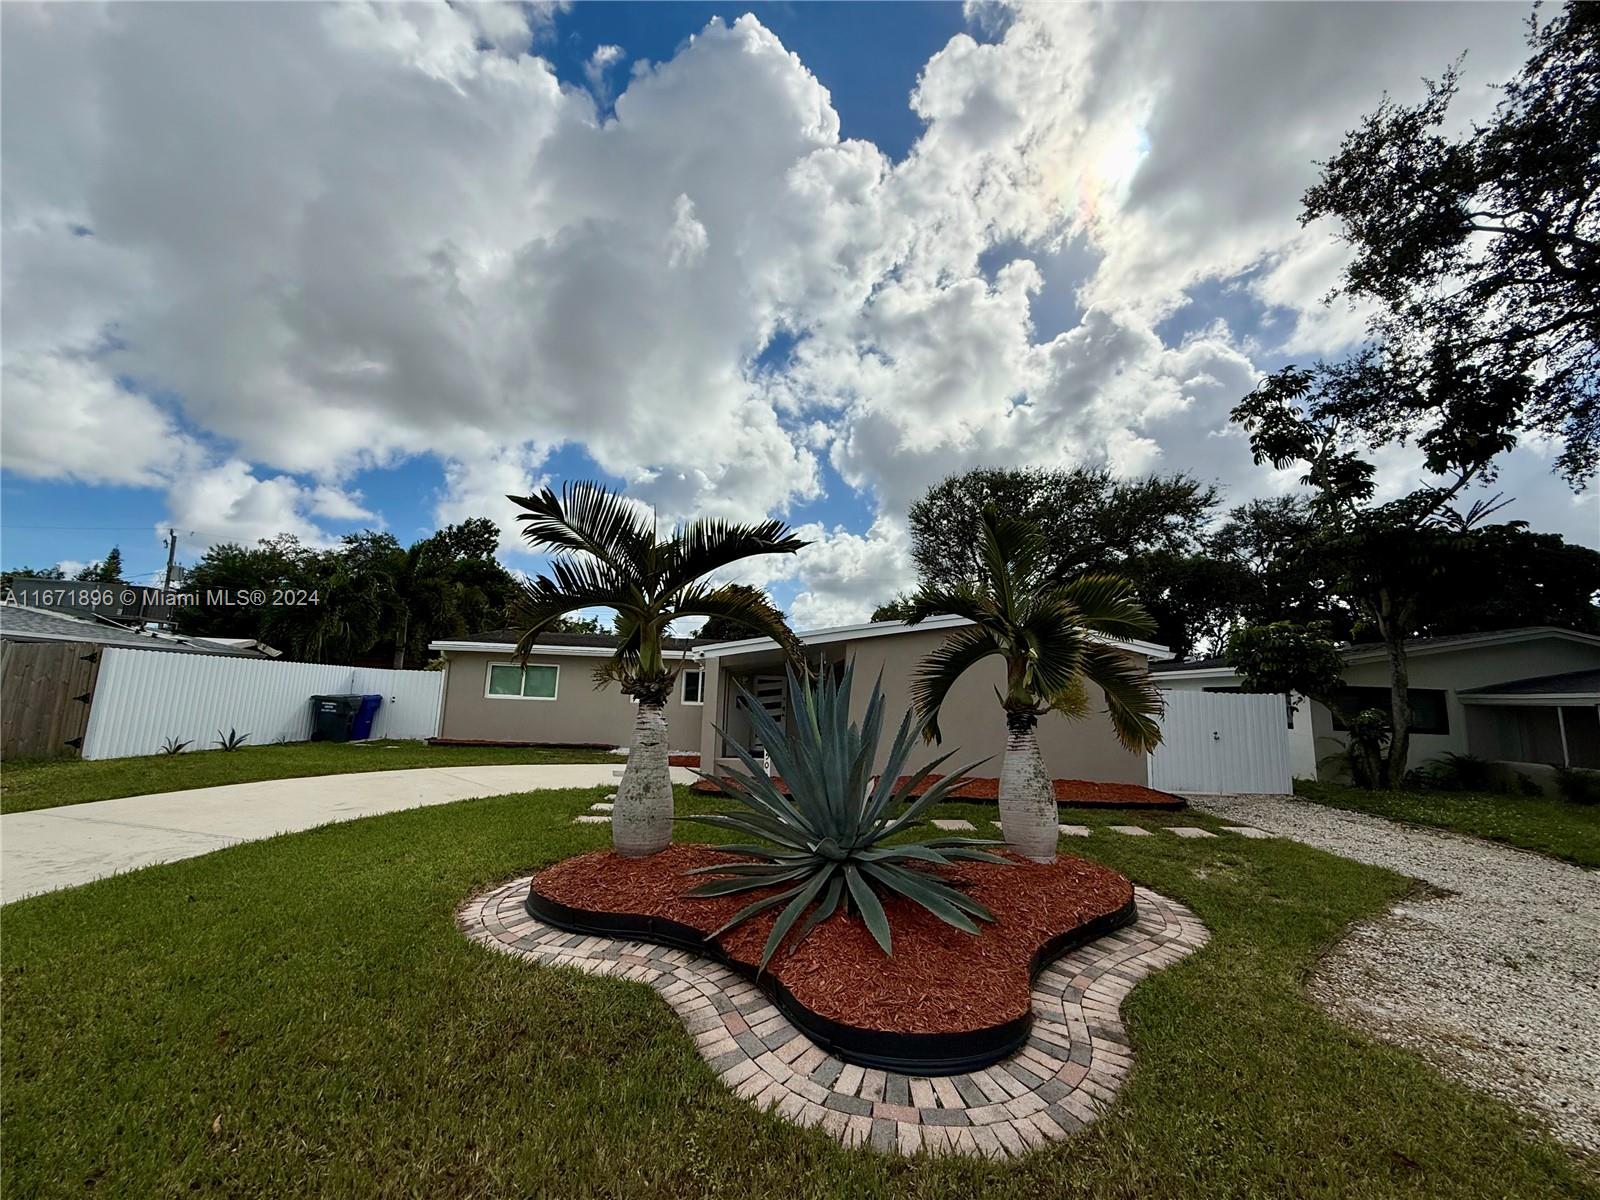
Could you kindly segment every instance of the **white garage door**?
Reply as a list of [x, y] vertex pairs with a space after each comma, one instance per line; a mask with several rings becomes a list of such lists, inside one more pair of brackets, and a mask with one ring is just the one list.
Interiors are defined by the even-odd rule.
[[1164, 691], [1166, 713], [1162, 719], [1163, 741], [1150, 756], [1150, 786], [1169, 792], [1211, 794], [1286, 794], [1292, 790], [1289, 737], [1283, 696], [1229, 694], [1198, 691]]

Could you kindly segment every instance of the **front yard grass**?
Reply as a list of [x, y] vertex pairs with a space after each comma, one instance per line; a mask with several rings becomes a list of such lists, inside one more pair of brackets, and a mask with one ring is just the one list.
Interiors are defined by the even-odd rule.
[[[607, 841], [607, 827], [571, 824], [599, 792], [573, 791], [470, 801], [323, 827], [22, 901], [5, 908], [2, 1167], [9, 1194], [498, 1197], [1136, 1197], [1533, 1197], [1595, 1194], [1584, 1164], [1522, 1123], [1509, 1108], [1445, 1080], [1408, 1053], [1376, 1044], [1327, 1020], [1301, 993], [1305, 973], [1351, 921], [1379, 912], [1411, 886], [1403, 878], [1285, 841], [1095, 835], [1065, 840], [1064, 850], [1108, 863], [1195, 909], [1214, 934], [1204, 951], [1143, 981], [1124, 1008], [1136, 1051], [1136, 1069], [1114, 1108], [1085, 1133], [1016, 1162], [893, 1159], [853, 1150], [754, 1110], [715, 1081], [672, 1011], [647, 987], [519, 962], [469, 944], [455, 927], [455, 908], [480, 888]], [[1085, 824], [1220, 825], [1201, 814], [1063, 810], [1063, 820]], [[940, 813], [984, 823], [994, 806], [949, 804]], [[679, 789], [679, 812], [718, 806]], [[718, 831], [685, 825], [680, 840], [713, 839]]]
[[1401, 821], [1455, 831], [1556, 857], [1585, 867], [1600, 867], [1600, 806], [1584, 806], [1553, 797], [1531, 797], [1486, 793], [1421, 792], [1392, 790], [1365, 791], [1349, 786], [1300, 779], [1295, 781], [1296, 795], [1313, 802]]
[[90, 761], [71, 759], [6, 761], [0, 769], [0, 814], [128, 796], [274, 779], [396, 769], [477, 765], [622, 762], [622, 757], [602, 751], [578, 749], [435, 746], [416, 741], [378, 740], [361, 743], [304, 742], [256, 746], [229, 752], [213, 750]]

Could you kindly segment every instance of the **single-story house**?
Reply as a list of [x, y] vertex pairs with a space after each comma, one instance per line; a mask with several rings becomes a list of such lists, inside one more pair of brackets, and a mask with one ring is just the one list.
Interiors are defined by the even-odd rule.
[[[1545, 782], [1555, 766], [1600, 768], [1600, 636], [1550, 625], [1417, 639], [1406, 646], [1412, 719], [1410, 766], [1417, 767], [1448, 753], [1476, 756]], [[1294, 775], [1312, 778], [1337, 773], [1330, 761], [1348, 742], [1342, 723], [1325, 705], [1293, 696], [1286, 703]], [[1344, 681], [1350, 702], [1386, 710], [1389, 703], [1389, 666], [1382, 644], [1356, 644], [1343, 648]], [[1154, 664], [1152, 675], [1164, 690], [1240, 691], [1235, 670], [1220, 658]]]
[[[444, 657], [446, 675], [438, 741], [615, 747], [631, 743], [635, 712], [633, 701], [614, 684], [597, 688], [594, 670], [610, 658], [616, 643], [610, 634], [545, 634], [524, 665], [516, 662], [515, 649], [521, 631], [501, 629], [463, 640], [437, 640], [429, 648]], [[668, 638], [665, 649], [669, 659], [682, 661], [681, 673], [666, 708], [670, 749], [683, 753], [698, 751], [701, 739], [704, 674], [691, 640]]]
[[[625, 746], [631, 739], [633, 703], [614, 686], [596, 691], [591, 669], [611, 652], [612, 639], [601, 635], [549, 635], [541, 640], [523, 667], [514, 660], [516, 634], [508, 629], [465, 640], [435, 641], [429, 648], [444, 655], [447, 674], [440, 740]], [[778, 645], [766, 637], [710, 643], [673, 641], [668, 650], [684, 664], [667, 709], [670, 747], [721, 769], [737, 762], [732, 742], [760, 755], [747, 713], [734, 702], [741, 687], [782, 722], [791, 718], [784, 659]], [[912, 674], [919, 661], [965, 621], [941, 616], [911, 627], [901, 622], [875, 622], [798, 633], [813, 664], [855, 664], [854, 716], [863, 712], [873, 681], [881, 676], [889, 716], [878, 768], [901, 717], [910, 706]], [[941, 722], [943, 746], [918, 745], [910, 760], [912, 771], [944, 751], [959, 751], [948, 765], [957, 767], [984, 760], [970, 775], [997, 778], [1006, 738], [1005, 722], [994, 693], [1004, 685], [1004, 664], [996, 656], [968, 671], [948, 697]], [[1102, 708], [1081, 721], [1045, 716], [1038, 730], [1047, 773], [1052, 777], [1145, 785], [1148, 779], [1148, 757], [1122, 748]], [[1169, 654], [1165, 647], [1141, 642], [1110, 643], [1143, 668]]]

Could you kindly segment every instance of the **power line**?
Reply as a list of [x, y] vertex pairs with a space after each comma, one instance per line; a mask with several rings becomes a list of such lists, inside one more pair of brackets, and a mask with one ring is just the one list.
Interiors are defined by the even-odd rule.
[[33, 530], [83, 531], [92, 532], [154, 532], [160, 527], [154, 524], [129, 527], [68, 525], [48, 524], [24, 524], [0, 523], [0, 528], [8, 529]]

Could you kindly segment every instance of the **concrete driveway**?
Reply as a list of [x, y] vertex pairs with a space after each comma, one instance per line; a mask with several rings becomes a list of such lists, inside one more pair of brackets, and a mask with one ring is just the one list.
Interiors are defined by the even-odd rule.
[[[590, 764], [474, 766], [387, 771], [273, 780], [105, 800], [0, 816], [0, 902], [86, 883], [106, 875], [198, 855], [239, 843], [361, 817], [481, 797], [529, 791], [614, 785], [621, 762]], [[692, 783], [698, 777], [685, 768], [671, 768], [674, 783]]]

